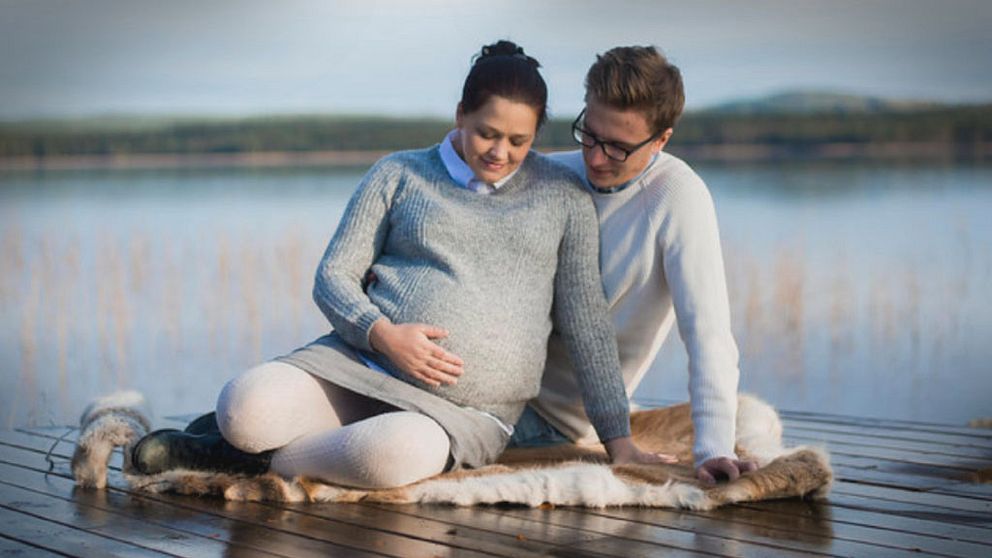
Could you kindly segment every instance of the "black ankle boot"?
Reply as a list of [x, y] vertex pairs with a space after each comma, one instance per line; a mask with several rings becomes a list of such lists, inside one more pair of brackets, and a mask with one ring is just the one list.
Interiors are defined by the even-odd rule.
[[181, 469], [254, 475], [267, 472], [273, 451], [252, 454], [239, 450], [226, 441], [219, 432], [210, 432], [203, 434], [193, 434], [173, 429], [165, 429], [153, 432], [142, 438], [132, 450], [131, 459], [134, 469], [142, 474], [151, 475], [174, 469]]
[[192, 434], [196, 434], [219, 433], [220, 431], [215, 412], [210, 412], [196, 418], [185, 427], [184, 432]]

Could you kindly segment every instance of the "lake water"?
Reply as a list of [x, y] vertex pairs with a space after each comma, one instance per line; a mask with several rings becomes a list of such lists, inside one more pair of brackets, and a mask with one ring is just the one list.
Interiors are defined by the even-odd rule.
[[[226, 379], [255, 363], [286, 352], [324, 333], [328, 325], [310, 299], [314, 268], [363, 169], [328, 168], [299, 170], [102, 171], [0, 174], [0, 420], [2, 427], [75, 422], [86, 400], [124, 386], [144, 391], [159, 415], [207, 410]], [[789, 163], [697, 167], [713, 192], [721, 225], [735, 333], [741, 352], [741, 387], [784, 409], [957, 423], [992, 414], [992, 166], [967, 167]], [[686, 398], [686, 357], [675, 331], [636, 396], [644, 400]]]

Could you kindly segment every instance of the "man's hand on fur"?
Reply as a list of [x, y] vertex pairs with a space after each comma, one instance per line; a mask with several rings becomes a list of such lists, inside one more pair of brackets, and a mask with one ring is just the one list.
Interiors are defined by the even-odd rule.
[[716, 483], [718, 479], [732, 481], [738, 478], [741, 474], [757, 470], [757, 463], [750, 461], [743, 461], [726, 457], [716, 457], [705, 461], [697, 470], [697, 478], [704, 483], [712, 485]]
[[638, 448], [631, 437], [614, 438], [604, 443], [613, 464], [649, 464], [676, 463], [678, 460], [674, 455], [646, 452]]
[[448, 332], [441, 328], [421, 323], [393, 324], [387, 319], [381, 317], [373, 326], [370, 333], [370, 343], [375, 350], [383, 354], [404, 373], [435, 387], [445, 384], [455, 384], [459, 376], [463, 374], [463, 361], [457, 356], [447, 351], [432, 340], [447, 337]]

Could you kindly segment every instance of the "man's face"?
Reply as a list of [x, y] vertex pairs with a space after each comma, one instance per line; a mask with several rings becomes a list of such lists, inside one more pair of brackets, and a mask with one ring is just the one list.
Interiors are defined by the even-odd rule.
[[[586, 104], [584, 122], [581, 127], [601, 142], [609, 143], [628, 149], [640, 144], [652, 136], [652, 131], [644, 115], [637, 110], [621, 110], [604, 105], [590, 98]], [[602, 189], [608, 189], [624, 184], [642, 173], [653, 157], [665, 146], [673, 131], [669, 128], [652, 141], [628, 155], [627, 159], [622, 162], [607, 157], [600, 145], [582, 148], [588, 179], [593, 186]]]

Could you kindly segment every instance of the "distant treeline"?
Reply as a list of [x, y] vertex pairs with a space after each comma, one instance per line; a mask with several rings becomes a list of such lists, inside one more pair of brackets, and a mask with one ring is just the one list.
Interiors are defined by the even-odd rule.
[[[325, 116], [290, 116], [234, 119], [102, 119], [0, 123], [0, 158], [40, 158], [84, 155], [107, 156], [141, 154], [236, 154], [270, 152], [349, 151], [389, 151], [435, 144], [453, 124], [443, 119], [413, 119]], [[679, 123], [669, 149], [676, 151], [692, 151], [707, 147], [759, 146], [802, 154], [829, 145], [942, 145], [963, 156], [987, 157], [992, 138], [992, 105], [975, 105], [911, 111], [801, 114], [735, 114], [717, 111], [688, 112]], [[552, 120], [542, 132], [536, 145], [543, 148], [573, 148], [569, 120]]]

